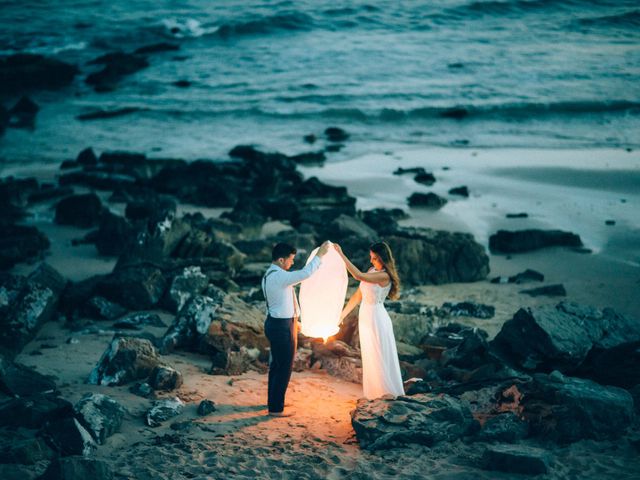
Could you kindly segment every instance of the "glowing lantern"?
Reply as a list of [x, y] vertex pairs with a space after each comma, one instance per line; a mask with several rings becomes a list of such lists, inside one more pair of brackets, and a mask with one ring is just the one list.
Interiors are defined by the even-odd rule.
[[[325, 340], [339, 331], [340, 316], [343, 308], [348, 282], [348, 278], [346, 268], [342, 259], [331, 245], [328, 251], [322, 258], [321, 267], [310, 277], [301, 283], [299, 297], [301, 312], [301, 332], [308, 337], [321, 338]], [[312, 251], [307, 260], [307, 264], [315, 257], [318, 247]]]

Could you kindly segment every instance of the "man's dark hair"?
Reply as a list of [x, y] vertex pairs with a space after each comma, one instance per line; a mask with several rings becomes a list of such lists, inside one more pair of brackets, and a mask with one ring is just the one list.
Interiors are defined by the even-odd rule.
[[276, 261], [280, 258], [286, 258], [293, 254], [295, 255], [297, 252], [296, 248], [295, 248], [289, 244], [285, 243], [277, 243], [274, 247], [272, 251], [272, 261]]

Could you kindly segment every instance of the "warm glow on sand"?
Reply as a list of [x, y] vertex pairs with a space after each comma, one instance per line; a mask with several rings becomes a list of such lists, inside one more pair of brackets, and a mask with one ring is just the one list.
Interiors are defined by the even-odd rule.
[[[346, 268], [343, 261], [331, 245], [327, 254], [323, 257], [321, 266], [312, 276], [301, 284], [299, 297], [301, 309], [301, 331], [306, 336], [316, 338], [323, 338], [326, 343], [327, 338], [338, 333], [341, 313], [344, 303], [348, 281]], [[311, 252], [306, 264], [314, 258], [318, 249]]]

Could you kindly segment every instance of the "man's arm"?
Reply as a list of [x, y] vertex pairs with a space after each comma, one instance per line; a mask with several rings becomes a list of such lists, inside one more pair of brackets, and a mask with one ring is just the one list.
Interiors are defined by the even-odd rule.
[[283, 285], [287, 286], [291, 285], [295, 285], [310, 277], [316, 271], [317, 271], [321, 264], [321, 259], [316, 255], [303, 269], [291, 272], [289, 271], [285, 272], [281, 272], [282, 281]]

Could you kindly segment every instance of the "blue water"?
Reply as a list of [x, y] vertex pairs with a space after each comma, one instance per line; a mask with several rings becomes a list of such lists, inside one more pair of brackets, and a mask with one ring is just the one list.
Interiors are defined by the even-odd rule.
[[[640, 7], [636, 1], [465, 1], [461, 0], [409, 1], [284, 1], [198, 0], [180, 1], [114, 0], [0, 1], [0, 55], [24, 51], [53, 55], [81, 66], [82, 74], [71, 87], [59, 92], [42, 92], [32, 95], [42, 107], [35, 131], [9, 130], [0, 139], [0, 158], [5, 162], [54, 161], [73, 156], [82, 148], [139, 150], [154, 155], [188, 158], [222, 158], [233, 145], [245, 142], [288, 153], [324, 148], [324, 140], [308, 146], [302, 136], [312, 133], [320, 137], [327, 126], [341, 126], [352, 134], [344, 149], [332, 158], [346, 158], [367, 152], [411, 146], [534, 147], [640, 147]], [[95, 93], [83, 79], [97, 67], [86, 65], [89, 60], [112, 50], [132, 51], [140, 46], [168, 40], [180, 44], [180, 51], [149, 55], [150, 67], [124, 79], [114, 93]], [[75, 116], [92, 110], [137, 107], [137, 112], [108, 120], [80, 121]], [[448, 118], [452, 108], [467, 113], [463, 118]], [[189, 89], [173, 86], [175, 80], [191, 81]], [[5, 107], [16, 99], [3, 97]]]

